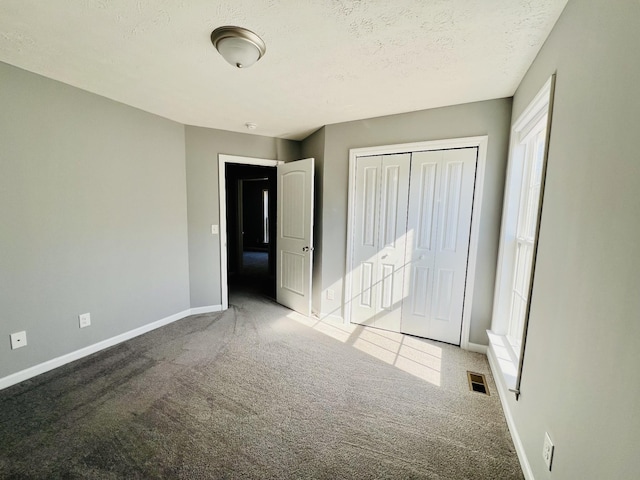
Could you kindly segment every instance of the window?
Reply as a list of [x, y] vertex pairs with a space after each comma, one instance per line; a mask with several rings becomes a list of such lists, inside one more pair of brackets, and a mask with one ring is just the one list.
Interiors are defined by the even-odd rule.
[[555, 78], [551, 77], [529, 106], [514, 124], [511, 133], [511, 145], [505, 190], [499, 259], [497, 273], [492, 330], [489, 334], [492, 349], [509, 388], [518, 393], [522, 363], [526, 341], [526, 333], [529, 316], [529, 306], [534, 278], [539, 224], [540, 220], [546, 168], [547, 144], [549, 133], [552, 96]]
[[528, 306], [534, 249], [536, 241], [545, 145], [547, 118], [546, 114], [535, 126], [529, 135], [520, 141], [518, 147], [524, 153], [521, 158], [522, 166], [519, 193], [519, 206], [515, 239], [515, 257], [511, 263], [513, 281], [511, 290], [507, 337], [517, 357], [521, 349], [523, 329]]
[[262, 189], [263, 209], [263, 243], [268, 244], [269, 242], [269, 194], [268, 189]]

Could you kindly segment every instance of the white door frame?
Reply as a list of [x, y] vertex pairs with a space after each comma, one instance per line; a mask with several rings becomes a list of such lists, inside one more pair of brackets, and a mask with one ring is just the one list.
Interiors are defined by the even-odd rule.
[[351, 282], [353, 239], [353, 226], [355, 211], [355, 185], [356, 161], [358, 156], [382, 155], [430, 150], [437, 150], [457, 148], [478, 148], [478, 154], [473, 202], [467, 274], [463, 311], [461, 339], [461, 349], [473, 349], [469, 341], [470, 325], [479, 236], [481, 211], [488, 140], [488, 136], [476, 136], [401, 144], [350, 149], [349, 156], [349, 181], [346, 264], [344, 286], [345, 309], [344, 314], [344, 324], [351, 324], [351, 309], [352, 293]]
[[218, 172], [219, 208], [220, 270], [221, 299], [222, 303], [222, 310], [228, 309], [227, 254], [227, 233], [226, 210], [226, 164], [231, 163], [249, 165], [275, 167], [279, 164], [285, 163], [283, 161], [230, 155], [224, 154], [218, 154], [218, 160], [219, 168]]

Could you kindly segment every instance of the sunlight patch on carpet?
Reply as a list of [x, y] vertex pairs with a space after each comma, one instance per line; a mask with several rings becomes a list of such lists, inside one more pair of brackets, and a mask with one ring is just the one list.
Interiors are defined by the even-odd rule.
[[441, 386], [442, 349], [425, 340], [398, 333], [352, 324], [348, 325], [329, 319], [317, 319], [304, 316], [295, 312], [287, 314], [287, 318], [357, 349], [435, 386]]

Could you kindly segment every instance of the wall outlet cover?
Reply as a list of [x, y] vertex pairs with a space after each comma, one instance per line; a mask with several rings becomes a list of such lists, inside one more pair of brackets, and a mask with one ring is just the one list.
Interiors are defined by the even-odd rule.
[[17, 332], [10, 335], [11, 349], [15, 349], [23, 347], [27, 345], [27, 342], [26, 331], [20, 331], [22, 332]]

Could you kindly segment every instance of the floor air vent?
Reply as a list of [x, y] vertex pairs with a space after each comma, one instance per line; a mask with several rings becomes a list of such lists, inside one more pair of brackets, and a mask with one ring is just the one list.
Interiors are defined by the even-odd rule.
[[470, 390], [484, 394], [490, 395], [484, 374], [475, 373], [473, 372], [467, 371], [468, 378]]

